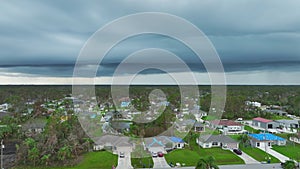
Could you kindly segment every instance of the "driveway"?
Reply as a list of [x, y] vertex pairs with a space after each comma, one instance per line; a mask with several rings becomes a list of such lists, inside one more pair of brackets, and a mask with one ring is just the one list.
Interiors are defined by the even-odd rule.
[[[246, 165], [247, 164], [257, 164], [261, 163], [257, 161], [247, 154], [243, 152], [242, 151], [242, 155], [237, 155], [239, 158], [240, 156], [241, 160], [242, 158]], [[233, 153], [235, 154], [234, 151]]]
[[268, 149], [266, 151], [265, 148], [258, 147], [260, 148], [258, 149], [260, 149], [275, 157], [281, 161], [281, 162], [285, 162], [285, 161], [290, 159], [290, 158], [283, 155], [277, 152], [270, 148], [266, 148]]
[[153, 168], [165, 168], [163, 169], [167, 168], [171, 168], [166, 161], [164, 157], [152, 157], [154, 165], [153, 164]]
[[126, 157], [122, 158], [118, 157], [118, 167], [117, 165], [116, 169], [132, 169], [133, 167], [131, 165], [131, 154], [128, 150], [128, 152], [124, 152], [125, 156]]

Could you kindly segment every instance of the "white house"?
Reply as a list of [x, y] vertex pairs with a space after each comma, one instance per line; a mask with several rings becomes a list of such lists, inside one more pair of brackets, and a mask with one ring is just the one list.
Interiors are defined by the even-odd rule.
[[203, 135], [198, 138], [197, 138], [196, 142], [199, 143], [197, 144], [203, 148], [222, 147], [220, 148], [227, 149], [234, 149], [238, 148], [238, 145], [239, 143], [231, 138], [225, 135]]
[[246, 101], [246, 103], [245, 101], [246, 105], [256, 107], [260, 107], [263, 105], [261, 103], [254, 101]]
[[241, 134], [245, 132], [244, 127], [242, 124], [231, 120], [214, 120], [210, 122], [210, 126], [213, 128], [215, 128], [219, 129], [222, 133], [226, 135], [235, 134]]
[[176, 149], [180, 149], [184, 148], [185, 144], [185, 142], [180, 138], [176, 137], [160, 136], [155, 136], [157, 137], [145, 138], [144, 146], [145, 144], [145, 149], [149, 151], [150, 152], [162, 152], [166, 153], [169, 150]]
[[262, 133], [258, 134], [251, 134], [247, 135], [250, 137], [250, 142], [252, 147], [261, 147], [263, 148], [268, 147], [272, 147], [272, 145], [277, 145], [281, 146], [286, 145], [286, 141], [285, 139], [275, 135], [268, 133]]
[[300, 144], [300, 133], [298, 133], [294, 135], [289, 137], [289, 140], [294, 142]]

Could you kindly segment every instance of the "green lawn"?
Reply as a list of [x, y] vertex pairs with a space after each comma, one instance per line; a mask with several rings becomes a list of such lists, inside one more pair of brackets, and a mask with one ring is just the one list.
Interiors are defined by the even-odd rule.
[[229, 150], [224, 150], [220, 148], [210, 148], [208, 149], [203, 149], [206, 155], [210, 155], [214, 157], [215, 157], [216, 161], [218, 165], [238, 164], [244, 164], [244, 161], [235, 154]]
[[299, 159], [300, 161], [300, 145], [296, 143], [289, 142], [286, 146], [276, 146], [274, 145], [272, 149], [288, 157], [298, 161]]
[[143, 158], [131, 158], [131, 163], [134, 168], [144, 168], [144, 167], [148, 168], [152, 167], [151, 168], [153, 167], [153, 162], [152, 157], [147, 157]]
[[250, 132], [251, 133], [260, 133], [260, 130], [255, 129], [249, 126], [245, 125], [244, 128], [244, 129]]
[[[235, 164], [244, 164], [244, 161], [235, 154], [232, 152], [228, 150], [224, 150], [220, 148], [205, 148], [207, 149], [202, 148], [197, 144], [195, 140], [192, 140], [190, 144], [190, 149], [195, 152], [201, 157], [209, 156], [213, 156], [215, 158], [218, 165]], [[188, 147], [187, 148], [188, 150]]]
[[177, 149], [179, 150], [175, 150], [165, 155], [165, 158], [168, 163], [172, 163], [171, 162], [174, 164], [179, 163], [183, 164], [183, 163], [187, 166], [195, 166], [200, 158], [200, 156], [197, 152], [187, 149]]
[[101, 151], [99, 152], [91, 152], [87, 154], [85, 154], [81, 163], [73, 167], [31, 167], [25, 167], [23, 166], [17, 167], [14, 169], [101, 169], [111, 169], [112, 167], [112, 165], [117, 166], [117, 160], [118, 156], [106, 151]]
[[237, 141], [240, 141], [240, 137], [241, 139], [242, 135], [235, 134], [237, 135], [228, 135], [228, 136]]
[[260, 162], [263, 161], [267, 161], [268, 157], [267, 159], [268, 156], [271, 157], [271, 163], [279, 163], [280, 161], [276, 158], [271, 155], [270, 155], [267, 153], [257, 148], [249, 147], [245, 147], [241, 145], [239, 146], [241, 147], [239, 147], [242, 151], [250, 156], [256, 160]]

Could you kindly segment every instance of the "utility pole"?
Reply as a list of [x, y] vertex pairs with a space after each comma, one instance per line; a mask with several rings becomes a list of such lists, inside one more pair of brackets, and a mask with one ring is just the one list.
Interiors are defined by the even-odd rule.
[[5, 169], [3, 167], [3, 151], [4, 147], [3, 142], [3, 138], [1, 141], [1, 169]]

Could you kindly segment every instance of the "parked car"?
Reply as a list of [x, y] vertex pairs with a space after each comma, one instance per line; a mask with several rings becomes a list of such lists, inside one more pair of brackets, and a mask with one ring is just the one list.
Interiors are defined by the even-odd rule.
[[125, 157], [125, 153], [124, 152], [120, 152], [119, 156], [120, 158], [124, 158]]
[[152, 157], [158, 157], [158, 153], [154, 152], [152, 152]]
[[232, 151], [239, 155], [242, 155], [242, 151], [238, 149], [235, 149]]
[[158, 157], [163, 157], [165, 155], [161, 152], [156, 153], [158, 154]]

